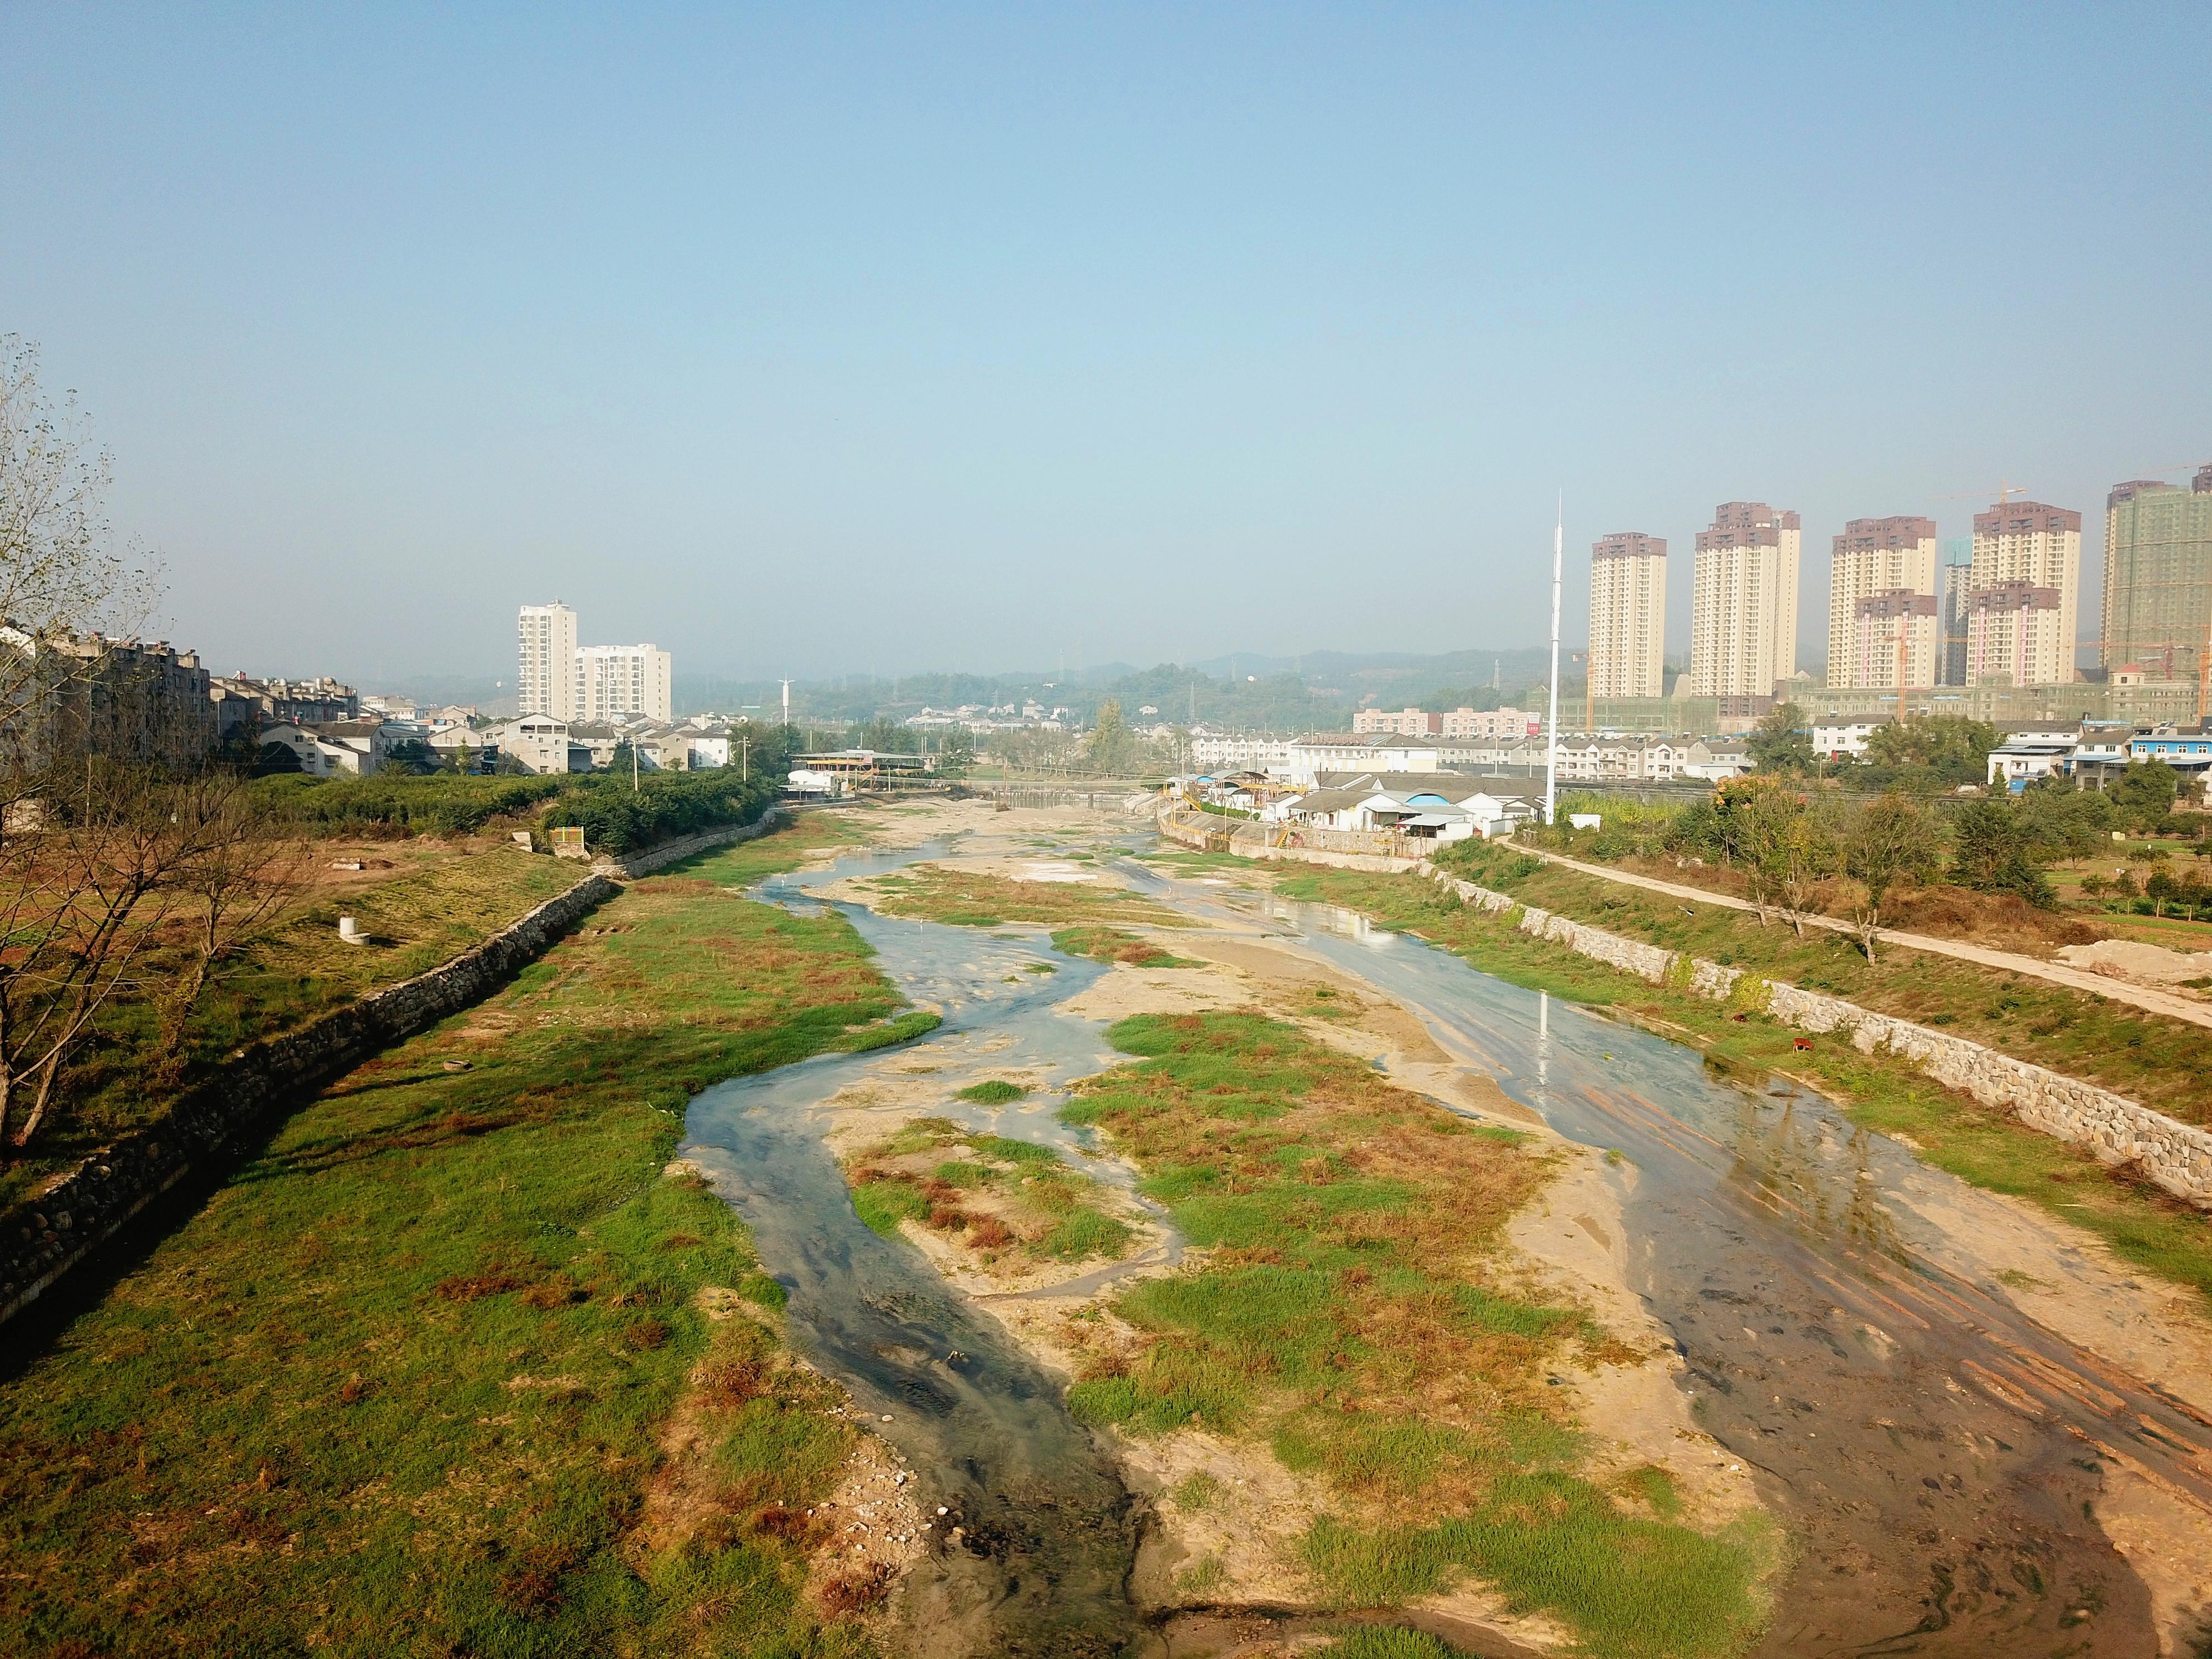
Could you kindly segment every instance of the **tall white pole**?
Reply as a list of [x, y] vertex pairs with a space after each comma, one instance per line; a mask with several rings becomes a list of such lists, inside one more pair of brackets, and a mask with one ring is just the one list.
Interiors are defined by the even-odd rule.
[[1561, 589], [1563, 559], [1563, 496], [1561, 493], [1555, 526], [1553, 574], [1551, 613], [1551, 656], [1547, 737], [1547, 784], [1544, 819], [1547, 827], [1553, 824], [1555, 814], [1558, 746], [1557, 723], [1559, 702], [1558, 681], [1559, 658]]

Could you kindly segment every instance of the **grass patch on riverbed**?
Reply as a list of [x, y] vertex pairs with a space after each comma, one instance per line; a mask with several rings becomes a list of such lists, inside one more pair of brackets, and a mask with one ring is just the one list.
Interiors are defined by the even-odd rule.
[[[1905, 1139], [1926, 1161], [1971, 1183], [2039, 1204], [2059, 1218], [2098, 1234], [2130, 1264], [2212, 1297], [2212, 1219], [2123, 1170], [2109, 1170], [2085, 1152], [2023, 1126], [2008, 1113], [1943, 1087], [1896, 1055], [1861, 1054], [1841, 1035], [1809, 1036], [1759, 1013], [1649, 982], [1521, 932], [1504, 915], [1473, 907], [1419, 877], [1332, 871], [1306, 872], [1279, 884], [1284, 895], [1358, 908], [1387, 927], [1418, 933], [1499, 977], [1589, 1005], [1612, 1006], [1704, 1048], [1717, 1065], [1756, 1083], [1771, 1072], [1801, 1077], [1838, 1101], [1854, 1122]], [[1936, 959], [1896, 951], [1884, 958], [1895, 970], [1915, 979]], [[1615, 915], [1569, 912], [1597, 925], [1615, 926]]]
[[8, 1328], [12, 1355], [0, 1392], [0, 1650], [16, 1654], [527, 1654], [854, 1653], [862, 1645], [801, 1595], [814, 1534], [802, 1511], [832, 1486], [852, 1435], [821, 1382], [784, 1364], [771, 1330], [781, 1291], [762, 1273], [735, 1214], [696, 1180], [664, 1175], [689, 1095], [715, 1079], [797, 1060], [896, 1006], [862, 942], [836, 914], [797, 916], [736, 897], [732, 886], [848, 833], [833, 819], [801, 826], [632, 884], [500, 994], [363, 1066], [296, 1113], [198, 1210], [108, 1284], [68, 1282]]
[[1135, 1285], [1113, 1304], [1129, 1339], [1100, 1338], [1068, 1401], [1079, 1419], [1152, 1434], [1189, 1425], [1266, 1441], [1285, 1467], [1319, 1477], [1334, 1505], [1300, 1540], [1303, 1559], [1327, 1601], [1340, 1607], [1390, 1606], [1439, 1591], [1467, 1574], [1495, 1587], [1516, 1607], [1565, 1618], [1596, 1651], [1625, 1656], [1724, 1654], [1735, 1650], [1759, 1621], [1753, 1583], [1768, 1558], [1765, 1535], [1741, 1528], [1716, 1537], [1634, 1511], [1574, 1474], [1580, 1441], [1544, 1382], [1547, 1369], [1628, 1356], [1577, 1310], [1534, 1300], [1504, 1276], [1497, 1251], [1504, 1222], [1542, 1186], [1547, 1160], [1519, 1141], [1488, 1134], [1281, 1021], [1239, 1012], [1126, 1018], [1108, 1036], [1136, 1060], [1085, 1082], [1064, 1115], [1104, 1129], [1146, 1173], [1140, 1190], [1166, 1206], [1192, 1245], [1212, 1252], [1201, 1269]]
[[1199, 965], [1192, 960], [1178, 957], [1156, 943], [1118, 927], [1096, 925], [1057, 930], [1050, 935], [1053, 945], [1065, 953], [1143, 968], [1181, 968]]
[[855, 1211], [864, 1223], [884, 1237], [894, 1237], [906, 1219], [963, 1241], [988, 1266], [1013, 1252], [1039, 1261], [1073, 1261], [1125, 1255], [1134, 1236], [1131, 1228], [1102, 1207], [1098, 1183], [1069, 1168], [1051, 1147], [962, 1127], [945, 1118], [923, 1118], [903, 1126], [897, 1133], [848, 1163]]
[[1033, 923], [1056, 926], [1102, 923], [1138, 927], [1188, 927], [1191, 921], [1128, 889], [1101, 881], [1033, 881], [957, 866], [917, 864], [898, 872], [869, 878], [870, 904], [883, 914], [961, 926], [992, 927], [1008, 923]]

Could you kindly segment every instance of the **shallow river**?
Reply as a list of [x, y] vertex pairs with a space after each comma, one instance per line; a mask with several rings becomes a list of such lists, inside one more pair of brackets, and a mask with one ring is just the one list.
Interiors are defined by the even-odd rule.
[[[2177, 1486], [2212, 1498], [2212, 1429], [2188, 1411], [2035, 1325], [1914, 1204], [1957, 1185], [1795, 1085], [1716, 1076], [1697, 1051], [1504, 983], [1442, 951], [1340, 911], [1166, 880], [1126, 860], [1122, 871], [1158, 898], [1312, 952], [1420, 1013], [1438, 1041], [1572, 1140], [1617, 1150], [1633, 1285], [1679, 1344], [1699, 1425], [1753, 1469], [1797, 1547], [1762, 1654], [2154, 1655], [2147, 1593], [2090, 1517], [2110, 1450]], [[908, 1594], [928, 1654], [1159, 1652], [1125, 1598], [1142, 1515], [1086, 1433], [1066, 1418], [1056, 1386], [910, 1248], [862, 1227], [809, 1110], [883, 1056], [831, 1056], [708, 1090], [691, 1106], [689, 1146], [753, 1228], [764, 1263], [788, 1289], [794, 1338], [814, 1361], [849, 1384], [886, 1437], [922, 1472], [925, 1494], [966, 1529], [963, 1548], [938, 1549]], [[1024, 941], [842, 907], [909, 997], [945, 1011], [945, 1026], [902, 1055], [944, 1068], [945, 1115], [1084, 1155], [1085, 1135], [1057, 1124], [1048, 1090], [1006, 1109], [966, 1106], [949, 1097], [968, 1081], [1018, 1066], [1066, 1081], [1110, 1063], [1100, 1026], [1057, 1008], [1104, 969]], [[831, 871], [771, 879], [762, 896], [802, 907], [811, 889], [931, 855], [926, 850], [844, 859]], [[1060, 969], [1048, 977], [1024, 971], [1042, 957]]]

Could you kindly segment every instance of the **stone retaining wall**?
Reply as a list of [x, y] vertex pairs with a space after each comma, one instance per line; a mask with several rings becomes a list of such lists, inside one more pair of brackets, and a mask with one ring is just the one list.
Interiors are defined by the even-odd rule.
[[2106, 1164], [2134, 1162], [2160, 1188], [2203, 1207], [2212, 1208], [2212, 1134], [2112, 1092], [1961, 1038], [1780, 981], [1763, 981], [1734, 969], [1626, 938], [1514, 900], [1510, 896], [1462, 881], [1425, 862], [1420, 872], [1450, 886], [1464, 902], [1492, 912], [1518, 912], [1518, 928], [1656, 983], [1669, 981], [1718, 1000], [1740, 996], [1789, 1025], [1815, 1032], [1844, 1032], [1862, 1053], [1887, 1052], [1909, 1060], [1925, 1074], [1986, 1104], [2003, 1108], [2032, 1128], [2087, 1149]]
[[635, 879], [709, 848], [742, 842], [769, 832], [787, 820], [792, 809], [779, 805], [768, 807], [757, 820], [749, 823], [727, 825], [664, 842], [645, 851], [620, 859], [602, 857], [591, 866], [595, 874], [617, 880]]
[[105, 1147], [40, 1195], [0, 1213], [0, 1321], [15, 1314], [97, 1245], [114, 1236], [142, 1208], [194, 1170], [212, 1164], [236, 1148], [276, 1106], [487, 995], [619, 889], [605, 876], [595, 872], [469, 951], [423, 975], [374, 992], [299, 1029], [241, 1049], [216, 1076], [182, 1097], [164, 1116]]

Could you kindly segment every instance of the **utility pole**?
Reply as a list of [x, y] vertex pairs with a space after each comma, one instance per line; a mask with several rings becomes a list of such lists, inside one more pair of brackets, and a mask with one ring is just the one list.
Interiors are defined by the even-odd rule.
[[1551, 616], [1551, 661], [1547, 726], [1547, 784], [1544, 821], [1548, 828], [1555, 820], [1558, 745], [1557, 726], [1558, 713], [1561, 577], [1563, 563], [1563, 495], [1561, 491], [1555, 521], [1554, 555]]
[[741, 782], [749, 782], [749, 735], [741, 737]]

